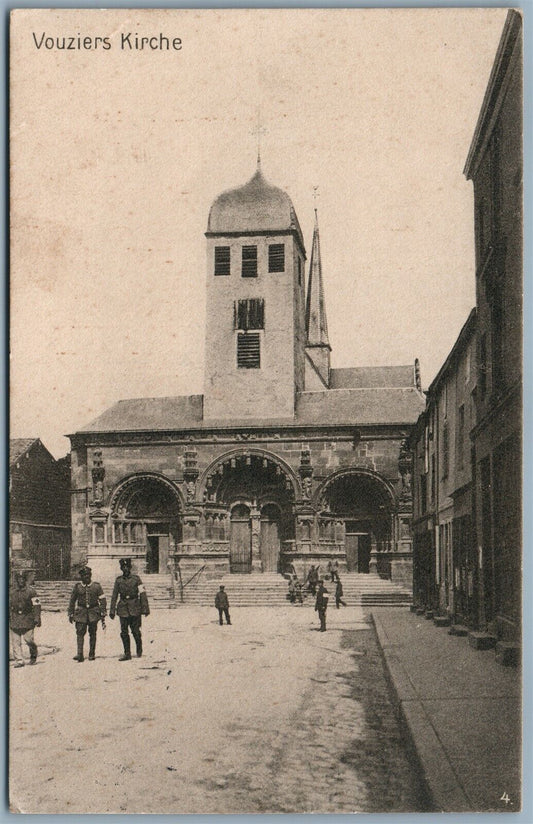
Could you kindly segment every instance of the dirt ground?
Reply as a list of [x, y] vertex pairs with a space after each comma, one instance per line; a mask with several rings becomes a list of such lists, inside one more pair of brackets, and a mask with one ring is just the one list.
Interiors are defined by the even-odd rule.
[[74, 662], [75, 633], [64, 615], [43, 613], [43, 627], [35, 631], [40, 655], [36, 666], [10, 670], [10, 809], [28, 813], [269, 813], [413, 811], [427, 809], [414, 765], [409, 761], [389, 697], [380, 652], [370, 618], [359, 607], [328, 611], [328, 632], [320, 633], [313, 609], [289, 606], [281, 608], [244, 608], [232, 610], [232, 626], [219, 626], [216, 610], [194, 607], [155, 611], [143, 621], [144, 657], [120, 663], [119, 621], [109, 621], [106, 633], [99, 629], [96, 661]]

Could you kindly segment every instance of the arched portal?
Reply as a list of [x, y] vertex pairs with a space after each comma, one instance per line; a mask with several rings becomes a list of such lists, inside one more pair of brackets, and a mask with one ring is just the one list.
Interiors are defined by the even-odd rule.
[[179, 494], [170, 481], [156, 475], [138, 475], [128, 479], [116, 489], [111, 501], [111, 528], [113, 545], [121, 545], [121, 550], [124, 555], [132, 555], [140, 560], [144, 559], [145, 573], [166, 573], [169, 556], [174, 554], [176, 546], [181, 541], [180, 506]]
[[211, 505], [217, 505], [230, 511], [230, 572], [243, 573], [254, 570], [266, 572], [278, 572], [281, 568], [284, 549], [294, 547], [294, 504], [299, 482], [281, 460], [264, 452], [247, 450], [228, 454], [217, 461], [206, 472], [200, 486], [204, 491], [204, 500]]
[[386, 482], [374, 473], [355, 470], [337, 473], [327, 480], [320, 489], [318, 497], [320, 543], [325, 544], [333, 539], [338, 543], [343, 536], [347, 570], [362, 573], [368, 573], [374, 569], [387, 575], [388, 570], [380, 568], [380, 555], [390, 551], [394, 535], [394, 522], [395, 512], [394, 495]]

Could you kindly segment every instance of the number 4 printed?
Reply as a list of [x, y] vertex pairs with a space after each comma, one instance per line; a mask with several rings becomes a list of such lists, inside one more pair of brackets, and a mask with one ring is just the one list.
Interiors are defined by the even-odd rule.
[[512, 802], [510, 798], [506, 792], [504, 792], [501, 797], [500, 800], [504, 802], [506, 804], [504, 805], [511, 804], [512, 804]]

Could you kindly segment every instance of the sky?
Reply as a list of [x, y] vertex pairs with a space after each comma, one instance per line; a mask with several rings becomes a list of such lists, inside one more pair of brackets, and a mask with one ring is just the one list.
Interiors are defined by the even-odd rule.
[[[334, 367], [412, 363], [418, 356], [425, 389], [440, 368], [475, 302], [473, 191], [462, 173], [507, 12], [503, 9], [447, 9], [371, 10], [18, 10], [11, 29], [11, 437], [38, 437], [57, 458], [70, 449], [65, 435], [76, 432], [119, 399], [201, 393], [203, 389], [206, 260], [204, 235], [210, 205], [222, 190], [244, 184], [256, 170], [258, 108], [264, 133], [261, 139], [262, 170], [268, 181], [288, 192], [296, 209], [310, 256], [315, 204], [318, 210], [328, 325]], [[182, 38], [179, 51], [122, 50], [121, 35], [129, 32]], [[108, 37], [112, 48], [57, 50], [35, 45], [44, 33], [49, 38]]]

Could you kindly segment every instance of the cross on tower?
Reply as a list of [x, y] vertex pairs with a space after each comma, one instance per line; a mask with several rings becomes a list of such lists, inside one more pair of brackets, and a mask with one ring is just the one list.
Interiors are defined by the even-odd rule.
[[320, 196], [320, 194], [318, 190], [320, 188], [317, 186], [313, 186], [313, 195], [315, 216], [317, 215], [317, 201]]
[[257, 136], [258, 163], [260, 166], [261, 159], [260, 155], [261, 143], [261, 136], [267, 133], [269, 131], [261, 125], [261, 115], [259, 107], [257, 113], [257, 123], [255, 129], [252, 129], [251, 134]]

